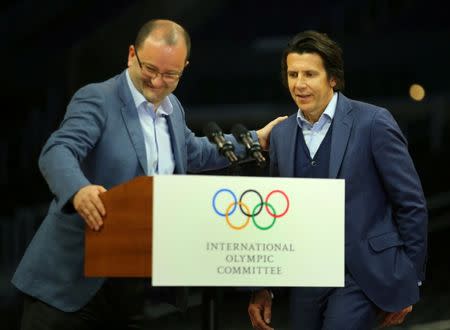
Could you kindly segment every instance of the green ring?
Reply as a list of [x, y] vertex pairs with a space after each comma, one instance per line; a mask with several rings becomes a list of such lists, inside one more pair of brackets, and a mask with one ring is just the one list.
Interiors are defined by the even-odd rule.
[[276, 219], [276, 217], [274, 217], [272, 222], [269, 226], [265, 227], [263, 227], [257, 224], [255, 218], [255, 213], [256, 209], [262, 205], [266, 205], [266, 206], [270, 207], [274, 215], [276, 216], [276, 212], [274, 208], [271, 204], [267, 202], [262, 202], [264, 203], [260, 203], [255, 206], [252, 212], [252, 221], [257, 228], [261, 230], [267, 230], [271, 228], [275, 223]]

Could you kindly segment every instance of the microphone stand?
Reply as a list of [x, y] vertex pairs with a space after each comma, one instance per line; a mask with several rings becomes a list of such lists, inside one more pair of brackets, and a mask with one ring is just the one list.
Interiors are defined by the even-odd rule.
[[[219, 330], [221, 318], [220, 319], [220, 314], [223, 310], [224, 289], [221, 287], [204, 287], [202, 291], [202, 323], [201, 330]], [[255, 171], [256, 176], [267, 176], [264, 172], [266, 168], [256, 165], [256, 160], [251, 158], [244, 160], [240, 160], [239, 162], [230, 164], [225, 175], [242, 176], [246, 166], [247, 165], [253, 166], [251, 171]], [[253, 169], [254, 166], [257, 169]]]
[[[224, 289], [221, 287], [204, 287], [202, 290], [201, 304], [202, 316], [202, 321], [201, 330], [220, 330], [220, 313], [223, 312], [223, 303]], [[231, 163], [226, 169], [225, 176], [241, 176], [242, 169], [241, 160], [235, 163]]]
[[[219, 330], [220, 316], [218, 312], [222, 310], [222, 306], [224, 292], [223, 288], [219, 287], [204, 287], [202, 290], [202, 330]], [[264, 167], [266, 163], [261, 163], [252, 158], [248, 158], [248, 160], [244, 159], [240, 159], [236, 162], [230, 162], [230, 165], [227, 167], [225, 175], [238, 176], [242, 176], [243, 166], [241, 165], [249, 164], [255, 162], [257, 163], [258, 172], [258, 176], [262, 176]], [[209, 123], [206, 130], [205, 135], [209, 137], [214, 144], [213, 134], [217, 134], [217, 132], [221, 132], [220, 128], [214, 123]], [[223, 153], [227, 152], [227, 148], [233, 149], [225, 144]], [[248, 155], [253, 150], [247, 150]], [[239, 139], [237, 139], [238, 143]]]

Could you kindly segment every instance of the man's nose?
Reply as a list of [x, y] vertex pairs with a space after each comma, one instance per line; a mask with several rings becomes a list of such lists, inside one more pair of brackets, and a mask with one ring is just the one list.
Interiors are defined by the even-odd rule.
[[161, 86], [165, 85], [165, 80], [164, 82], [163, 77], [161, 73], [156, 74], [152, 79], [151, 77], [151, 80], [152, 84], [156, 86]]
[[297, 88], [301, 88], [306, 86], [306, 78], [305, 80], [304, 76], [299, 75], [296, 80], [295, 83], [295, 87]]

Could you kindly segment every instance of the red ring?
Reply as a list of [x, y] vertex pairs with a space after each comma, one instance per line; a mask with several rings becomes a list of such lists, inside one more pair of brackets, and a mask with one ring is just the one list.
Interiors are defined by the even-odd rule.
[[[283, 216], [288, 212], [289, 206], [289, 199], [286, 193], [280, 190], [274, 190], [268, 194], [265, 200], [265, 208], [267, 213], [271, 216], [275, 218], [279, 218]], [[287, 202], [287, 206], [284, 212], [278, 215], [274, 214], [272, 214], [268, 207], [268, 201], [271, 195], [276, 192], [280, 193], [285, 197]]]

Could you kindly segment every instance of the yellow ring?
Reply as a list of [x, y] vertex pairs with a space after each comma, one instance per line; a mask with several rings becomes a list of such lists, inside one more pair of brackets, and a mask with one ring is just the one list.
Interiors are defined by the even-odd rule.
[[[244, 228], [249, 224], [250, 216], [247, 216], [246, 222], [243, 225], [239, 226], [234, 226], [230, 221], [228, 216], [230, 210], [236, 203], [236, 202], [232, 202], [228, 207], [226, 210], [225, 215], [226, 220], [228, 224], [231, 228], [236, 230], [240, 230]], [[238, 202], [237, 203], [237, 205], [242, 206], [247, 210], [247, 214], [250, 214], [250, 211], [247, 205], [240, 201]]]

